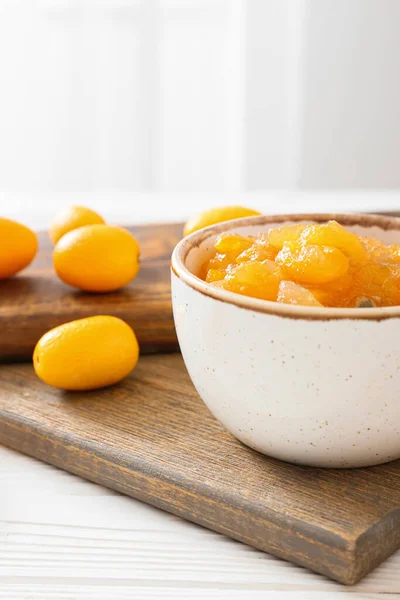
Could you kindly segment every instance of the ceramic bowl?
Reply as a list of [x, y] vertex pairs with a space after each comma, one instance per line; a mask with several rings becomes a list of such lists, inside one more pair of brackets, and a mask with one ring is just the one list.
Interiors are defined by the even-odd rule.
[[175, 249], [172, 258], [172, 294], [175, 323], [182, 354], [190, 376], [199, 394], [214, 416], [240, 441], [260, 452], [293, 463], [324, 467], [353, 467], [375, 465], [400, 457], [400, 307], [347, 309], [291, 306], [247, 297], [213, 287], [196, 277], [200, 266], [210, 254], [215, 237], [224, 231], [253, 235], [279, 225], [303, 222], [323, 222], [334, 219], [359, 235], [371, 236], [388, 243], [400, 243], [400, 219], [370, 215], [320, 214], [252, 217], [223, 223], [197, 232], [182, 240]]

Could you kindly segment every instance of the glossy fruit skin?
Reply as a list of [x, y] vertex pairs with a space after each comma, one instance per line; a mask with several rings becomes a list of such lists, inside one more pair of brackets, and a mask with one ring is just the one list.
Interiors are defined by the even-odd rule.
[[52, 222], [49, 233], [51, 240], [54, 245], [58, 242], [61, 237], [70, 231], [84, 226], [98, 224], [105, 224], [104, 220], [98, 213], [91, 209], [86, 207], [76, 205], [72, 205], [59, 213]]
[[270, 229], [267, 237], [269, 245], [273, 247], [277, 250], [281, 250], [286, 242], [293, 242], [298, 240], [305, 229], [307, 225], [301, 224], [296, 224], [294, 225], [285, 225], [278, 227]]
[[46, 383], [54, 387], [66, 390], [89, 390], [108, 386], [116, 383], [127, 376], [133, 369], [137, 362], [139, 354], [139, 346], [135, 335], [131, 327], [120, 319], [112, 316], [95, 316], [66, 323], [55, 328], [44, 334], [35, 347], [33, 358], [34, 369], [39, 378]]
[[225, 206], [205, 211], [189, 219], [184, 228], [184, 236], [190, 235], [192, 233], [203, 228], [222, 222], [245, 217], [254, 216], [259, 216], [261, 213], [252, 209], [240, 206]]
[[277, 302], [295, 305], [321, 307], [323, 306], [308, 289], [301, 286], [291, 281], [281, 281], [279, 287], [277, 298]]
[[128, 284], [138, 274], [140, 248], [138, 242], [128, 230], [119, 227], [99, 224], [79, 228], [64, 235], [55, 246], [53, 254], [53, 263], [57, 274], [61, 280], [68, 284], [83, 290], [93, 292], [107, 292], [116, 290]]
[[253, 245], [253, 241], [249, 238], [236, 234], [231, 234], [227, 235], [225, 234], [220, 236], [215, 240], [214, 246], [217, 252], [221, 254], [231, 254], [236, 257], [243, 252], [249, 248]]
[[29, 265], [36, 255], [38, 248], [38, 240], [36, 234], [29, 228], [15, 221], [4, 218], [0, 218], [0, 279], [5, 279], [11, 277]]
[[334, 247], [319, 245], [301, 245], [297, 242], [286, 242], [276, 258], [276, 263], [280, 265], [288, 276], [288, 278], [296, 283], [315, 285], [328, 283], [345, 275], [349, 268], [349, 261], [342, 251]]
[[276, 300], [279, 286], [282, 276], [279, 267], [273, 261], [267, 260], [260, 262], [254, 261], [242, 262], [231, 270], [220, 284], [223, 289], [245, 295], [250, 295], [253, 297], [268, 300]]
[[351, 232], [335, 221], [330, 221], [325, 224], [309, 225], [305, 227], [300, 237], [302, 243], [306, 244], [333, 247], [341, 251], [346, 255], [353, 265], [362, 265], [369, 261], [370, 257], [366, 248], [361, 239], [355, 234]]
[[[251, 246], [244, 251], [236, 258], [236, 261], [239, 265], [241, 262], [252, 261], [260, 261], [269, 260], [274, 261], [276, 257], [278, 250], [270, 244], [266, 235], [260, 234], [258, 238], [252, 241]], [[245, 238], [249, 240], [251, 238]]]

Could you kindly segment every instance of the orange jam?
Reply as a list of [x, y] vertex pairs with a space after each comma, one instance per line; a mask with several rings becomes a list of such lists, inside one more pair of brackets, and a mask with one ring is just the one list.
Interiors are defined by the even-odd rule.
[[386, 245], [372, 238], [357, 236], [333, 220], [325, 224], [283, 226], [271, 229], [268, 233], [261, 233], [256, 237], [246, 237], [236, 234], [223, 234], [216, 239], [212, 256], [203, 267], [204, 279], [215, 286], [247, 296], [290, 304], [308, 306], [343, 307], [378, 307], [400, 305], [400, 245]]

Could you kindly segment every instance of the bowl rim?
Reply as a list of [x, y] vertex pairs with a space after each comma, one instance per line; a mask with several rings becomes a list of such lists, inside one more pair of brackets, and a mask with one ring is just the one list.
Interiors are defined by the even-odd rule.
[[248, 217], [227, 221], [213, 225], [195, 232], [184, 238], [179, 242], [172, 253], [171, 264], [171, 269], [175, 276], [180, 279], [191, 288], [215, 300], [233, 305], [246, 310], [294, 319], [313, 320], [319, 321], [349, 319], [380, 321], [400, 316], [400, 306], [365, 308], [314, 307], [290, 305], [246, 296], [218, 288], [202, 280], [191, 272], [186, 266], [186, 260], [189, 253], [192, 249], [198, 247], [208, 238], [241, 227], [263, 225], [270, 223], [277, 223], [309, 221], [319, 223], [335, 220], [345, 226], [377, 227], [385, 231], [389, 230], [400, 231], [400, 218], [366, 213], [295, 213], [291, 214], [265, 215]]

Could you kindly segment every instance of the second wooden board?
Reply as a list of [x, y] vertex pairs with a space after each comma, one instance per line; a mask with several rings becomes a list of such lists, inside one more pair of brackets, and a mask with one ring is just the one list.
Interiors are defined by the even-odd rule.
[[0, 365], [0, 443], [202, 525], [348, 584], [355, 583], [400, 546], [400, 461], [367, 469], [345, 470], [324, 470], [294, 466], [265, 457], [244, 446], [225, 431], [202, 403], [188, 377], [180, 354], [142, 357], [132, 375], [118, 385], [107, 389], [84, 393], [66, 393], [50, 388], [37, 379], [30, 365]]
[[102, 294], [85, 293], [63, 284], [56, 275], [52, 266], [52, 247], [47, 231], [39, 234], [39, 252], [31, 266], [16, 277], [0, 282], [0, 360], [31, 360], [33, 349], [39, 338], [48, 330], [58, 325], [72, 320], [99, 314], [113, 315], [122, 318], [133, 327], [137, 335], [142, 353], [175, 351], [178, 347], [173, 320], [170, 289], [170, 259], [173, 248], [182, 236], [183, 224], [165, 224], [163, 225], [142, 225], [128, 228], [138, 240], [141, 246], [141, 269], [137, 277], [133, 282], [117, 292]]

